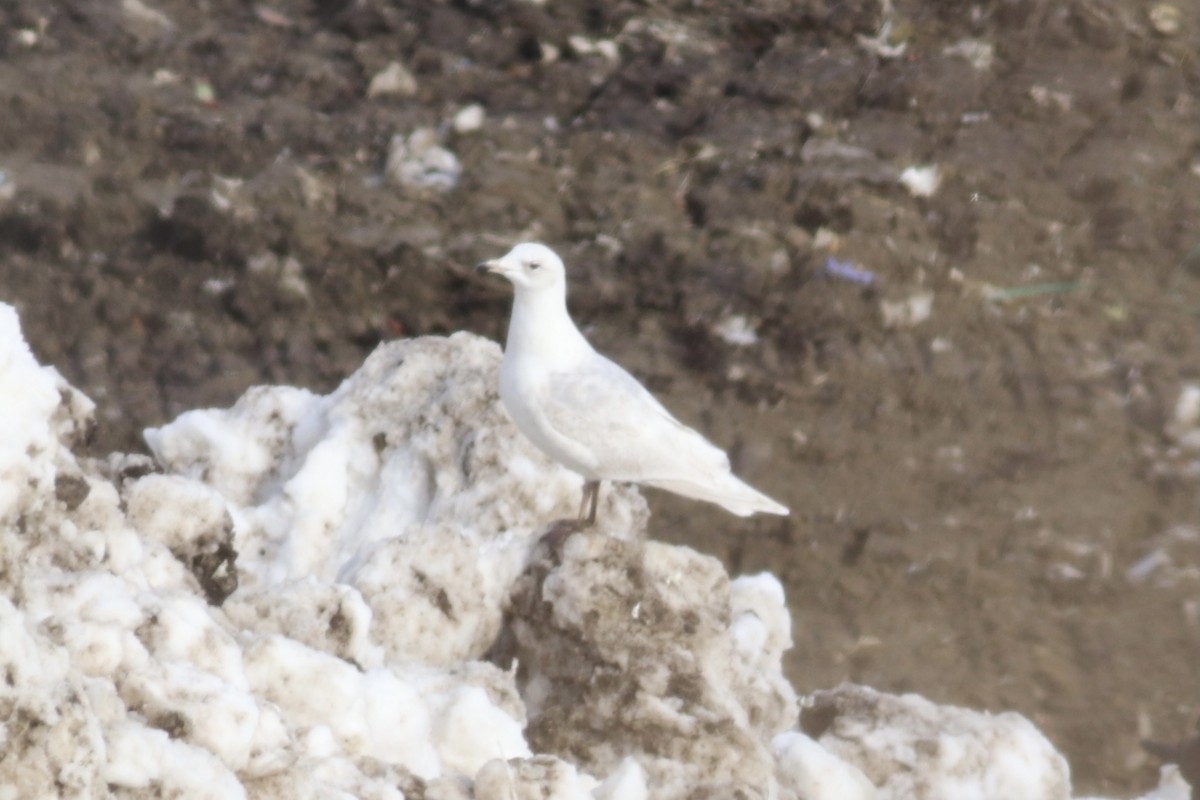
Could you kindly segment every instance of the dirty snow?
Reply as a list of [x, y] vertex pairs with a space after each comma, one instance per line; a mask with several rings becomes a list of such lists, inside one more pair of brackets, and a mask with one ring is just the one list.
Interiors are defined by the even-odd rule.
[[[22, 338], [15, 310], [0, 304], [0, 672], [0, 797], [366, 798], [628, 800], [729, 796], [816, 800], [1003, 797], [1070, 798], [1067, 764], [1030, 722], [1014, 714], [990, 715], [847, 686], [801, 699], [781, 674], [782, 655], [796, 640], [780, 583], [769, 574], [731, 578], [719, 562], [687, 548], [646, 541], [647, 505], [629, 486], [606, 492], [599, 530], [568, 539], [556, 550], [538, 542], [550, 521], [573, 513], [579, 481], [526, 444], [503, 414], [496, 393], [499, 347], [469, 334], [383, 344], [338, 390], [324, 396], [289, 387], [254, 387], [229, 409], [196, 410], [145, 434], [155, 458], [118, 454], [99, 460], [80, 455], [93, 421], [93, 405], [51, 368], [38, 365]], [[1167, 771], [1158, 798], [1182, 796], [1177, 773]], [[814, 707], [826, 709], [819, 731], [810, 725]]]

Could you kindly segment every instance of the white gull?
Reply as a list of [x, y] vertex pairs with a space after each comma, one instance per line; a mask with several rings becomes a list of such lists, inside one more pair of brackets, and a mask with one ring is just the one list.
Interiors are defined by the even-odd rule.
[[477, 269], [501, 275], [514, 284], [514, 303], [500, 375], [501, 400], [519, 430], [552, 458], [585, 478], [578, 526], [594, 524], [600, 480], [636, 482], [716, 504], [737, 515], [747, 516], [757, 512], [786, 515], [788, 509], [732, 475], [728, 456], [695, 431], [678, 422], [631, 374], [593, 349], [571, 319], [566, 306], [566, 277], [563, 262], [550, 248], [538, 243], [520, 243], [502, 257], [481, 263]]

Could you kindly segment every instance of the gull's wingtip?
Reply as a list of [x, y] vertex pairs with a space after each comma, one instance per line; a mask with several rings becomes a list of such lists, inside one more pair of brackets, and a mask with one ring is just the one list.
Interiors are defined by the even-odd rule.
[[732, 484], [739, 490], [734, 494], [729, 495], [713, 500], [738, 516], [750, 516], [757, 513], [763, 513], [781, 516], [790, 516], [790, 509], [730, 473]]
[[790, 509], [786, 506], [775, 501], [771, 500], [770, 505], [762, 509], [762, 513], [766, 513], [781, 516], [790, 516]]
[[678, 494], [718, 505], [736, 516], [747, 517], [757, 513], [765, 513], [783, 516], [790, 516], [790, 510], [738, 478], [729, 471], [717, 476], [709, 475], [700, 480], [693, 478], [641, 481], [649, 485]]
[[740, 503], [735, 505], [717, 501], [724, 507], [736, 515], [746, 517], [761, 513], [783, 516], [790, 516], [790, 509], [766, 496], [759, 493], [759, 497], [752, 503]]

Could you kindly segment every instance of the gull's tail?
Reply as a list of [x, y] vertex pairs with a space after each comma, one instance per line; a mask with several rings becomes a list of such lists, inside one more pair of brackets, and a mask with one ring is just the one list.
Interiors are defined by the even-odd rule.
[[744, 517], [757, 513], [764, 513], [780, 515], [789, 515], [789, 509], [742, 481], [730, 472], [720, 472], [703, 481], [683, 479], [645, 480], [645, 484], [691, 498], [710, 502], [721, 506], [733, 514]]

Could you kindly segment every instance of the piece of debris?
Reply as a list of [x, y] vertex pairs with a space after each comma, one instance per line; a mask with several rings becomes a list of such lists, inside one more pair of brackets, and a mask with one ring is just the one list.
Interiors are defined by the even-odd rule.
[[840, 248], [842, 244], [842, 237], [836, 232], [826, 227], [819, 227], [811, 243], [813, 248], [819, 250], [826, 250], [832, 252], [837, 252]]
[[984, 291], [985, 299], [996, 301], [1004, 301], [1045, 295], [1066, 293], [1073, 291], [1079, 287], [1081, 282], [1077, 280], [1069, 281], [1042, 283], [1005, 288], [986, 287]]
[[448, 191], [456, 186], [462, 171], [461, 164], [456, 155], [439, 144], [437, 133], [431, 128], [418, 128], [407, 137], [399, 134], [392, 137], [384, 173], [387, 178], [404, 186], [441, 191]]
[[842, 142], [831, 138], [811, 137], [801, 146], [800, 157], [805, 166], [805, 172], [815, 180], [821, 180], [836, 184], [850, 184], [863, 183], [885, 185], [897, 181], [897, 171], [894, 166], [883, 161], [870, 149]]
[[757, 323], [750, 321], [745, 315], [729, 315], [716, 324], [713, 329], [716, 334], [725, 341], [730, 344], [741, 347], [754, 345], [758, 343]]
[[1183, 388], [1177, 401], [1173, 416], [1173, 421], [1177, 429], [1186, 430], [1200, 425], [1200, 384], [1187, 384]]
[[987, 72], [993, 66], [995, 51], [992, 43], [977, 39], [966, 38], [944, 48], [942, 52], [944, 56], [955, 56], [963, 58], [978, 72]]
[[1073, 96], [1066, 92], [1052, 90], [1044, 86], [1036, 85], [1029, 88], [1029, 95], [1040, 108], [1053, 108], [1062, 112], [1070, 112], [1073, 106]]
[[1148, 16], [1151, 26], [1157, 34], [1166, 37], [1174, 36], [1179, 33], [1182, 27], [1182, 13], [1178, 7], [1168, 3], [1157, 3], [1148, 10]]
[[297, 298], [307, 300], [311, 299], [310, 291], [301, 263], [293, 256], [282, 257], [272, 252], [265, 252], [247, 259], [247, 269], [249, 273], [259, 275], [274, 281], [282, 291]]
[[456, 133], [461, 134], [471, 133], [481, 129], [485, 119], [485, 111], [479, 103], [472, 103], [459, 110], [454, 116], [452, 122], [452, 127]]
[[201, 286], [202, 290], [207, 294], [214, 296], [222, 295], [234, 287], [235, 283], [230, 279], [211, 278], [204, 281]]
[[884, 328], [894, 329], [914, 327], [928, 319], [931, 315], [934, 296], [932, 292], [922, 291], [914, 294], [907, 298], [897, 301], [881, 300], [880, 307]]
[[849, 260], [840, 260], [830, 255], [826, 260], [823, 270], [824, 274], [861, 285], [868, 286], [873, 285], [877, 277], [873, 271], [859, 267]]
[[876, 159], [875, 154], [867, 148], [843, 143], [835, 139], [817, 138], [813, 137], [807, 140], [802, 146], [800, 152], [801, 160], [805, 163], [815, 163], [825, 161], [868, 161]]
[[270, 26], [284, 29], [294, 27], [295, 23], [292, 18], [281, 12], [266, 5], [260, 4], [255, 7], [254, 11], [259, 20]]
[[903, 56], [907, 48], [907, 41], [892, 43], [892, 22], [885, 22], [873, 38], [859, 33], [856, 38], [860, 46], [869, 52], [883, 59], [894, 59]]
[[905, 53], [908, 41], [914, 33], [913, 24], [907, 19], [897, 13], [892, 0], [879, 0], [881, 22], [874, 38], [859, 34], [857, 38], [859, 45], [868, 51], [883, 59], [898, 58]]
[[221, 212], [232, 214], [236, 218], [246, 221], [256, 218], [257, 212], [251, 200], [243, 190], [245, 183], [243, 178], [212, 175], [209, 197], [212, 207]]
[[196, 81], [193, 88], [193, 92], [195, 100], [200, 103], [207, 106], [211, 106], [216, 102], [215, 95], [215, 91], [211, 83], [205, 79], [201, 79]]
[[1192, 449], [1200, 449], [1200, 384], [1191, 383], [1183, 386], [1178, 397], [1171, 417], [1166, 426], [1166, 434], [1179, 445]]
[[584, 56], [589, 55], [600, 55], [611, 61], [619, 60], [619, 50], [616, 42], [610, 39], [592, 40], [580, 35], [573, 35], [568, 38], [568, 43], [573, 51], [578, 55]]
[[410, 97], [416, 94], [418, 89], [417, 81], [408, 69], [398, 61], [392, 61], [382, 70], [373, 76], [368, 86], [367, 95], [370, 98], [387, 95], [394, 95], [402, 97]]
[[168, 16], [162, 12], [147, 5], [140, 0], [122, 0], [121, 6], [123, 11], [132, 19], [165, 29], [174, 29], [174, 24]]
[[899, 177], [900, 183], [915, 197], [931, 197], [938, 190], [941, 180], [940, 169], [935, 165], [927, 166], [909, 166], [902, 171]]
[[299, 185], [301, 197], [306, 208], [324, 210], [331, 213], [336, 209], [337, 191], [333, 185], [316, 174], [296, 164], [294, 171]]
[[1169, 554], [1163, 548], [1156, 548], [1133, 564], [1126, 570], [1125, 577], [1130, 583], [1137, 584], [1143, 583], [1154, 573], [1164, 567], [1171, 565], [1172, 561]]

